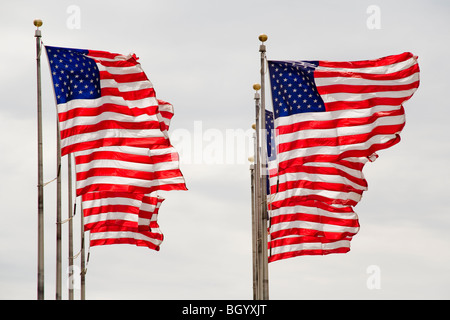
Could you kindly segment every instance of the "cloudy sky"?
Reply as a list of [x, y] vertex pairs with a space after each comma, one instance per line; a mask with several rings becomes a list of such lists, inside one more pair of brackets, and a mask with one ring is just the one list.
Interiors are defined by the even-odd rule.
[[[446, 96], [450, 88], [448, 50], [450, 23], [450, 4], [443, 0], [384, 1], [380, 0], [302, 1], [298, 0], [260, 1], [173, 0], [133, 1], [16, 1], [6, 0], [0, 11], [0, 32], [3, 42], [0, 58], [1, 103], [0, 112], [0, 197], [1, 201], [0, 264], [0, 299], [37, 299], [37, 170], [35, 41], [33, 19], [43, 19], [42, 38], [44, 44], [125, 53], [135, 52], [156, 90], [157, 96], [172, 103], [176, 111], [171, 125], [172, 139], [182, 158], [182, 169], [189, 191], [166, 192], [158, 220], [165, 239], [159, 252], [127, 245], [104, 246], [91, 248], [86, 281], [86, 299], [252, 299], [250, 179], [248, 157], [253, 151], [246, 138], [254, 119], [253, 83], [259, 82], [259, 33], [268, 34], [267, 55], [269, 59], [364, 60], [410, 51], [419, 56], [421, 85], [411, 100], [405, 104], [407, 121], [400, 144], [380, 152], [377, 161], [364, 167], [369, 189], [355, 209], [360, 218], [361, 230], [353, 239], [350, 253], [342, 255], [299, 257], [275, 262], [269, 265], [270, 299], [450, 299], [450, 207], [448, 201], [450, 186], [450, 142], [447, 121], [450, 111]], [[44, 142], [44, 182], [56, 177], [55, 124], [56, 110], [45, 54], [42, 65]], [[55, 183], [50, 183], [45, 190], [45, 299], [55, 299], [55, 215]], [[63, 272], [67, 270], [67, 225], [63, 229]], [[67, 299], [67, 278], [63, 277], [63, 299]], [[67, 200], [63, 198], [63, 218], [67, 217]], [[79, 233], [79, 211], [75, 221], [75, 232]], [[81, 245], [77, 238], [73, 248], [77, 253]], [[64, 168], [63, 189], [64, 194], [67, 173]], [[374, 275], [379, 280], [374, 287]]]

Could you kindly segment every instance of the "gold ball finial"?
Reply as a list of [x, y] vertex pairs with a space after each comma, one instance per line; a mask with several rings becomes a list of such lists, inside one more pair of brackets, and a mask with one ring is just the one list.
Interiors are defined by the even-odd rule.
[[252, 129], [256, 130], [254, 129], [256, 129], [256, 124], [252, 124]]
[[257, 83], [253, 85], [253, 89], [256, 91], [260, 90], [261, 89], [261, 85]]
[[35, 19], [33, 22], [34, 25], [38, 28], [42, 26], [43, 24], [42, 20], [40, 19]]
[[267, 41], [268, 37], [266, 34], [260, 34], [262, 35], [258, 35], [260, 36], [258, 37], [261, 42], [263, 42]]

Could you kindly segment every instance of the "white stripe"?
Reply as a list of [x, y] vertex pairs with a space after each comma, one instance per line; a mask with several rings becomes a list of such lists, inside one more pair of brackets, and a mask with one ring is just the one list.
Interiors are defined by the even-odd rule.
[[121, 92], [130, 92], [145, 89], [152, 89], [153, 85], [148, 80], [142, 81], [129, 82], [119, 83], [112, 79], [101, 79], [100, 82], [101, 88], [116, 88]]
[[65, 121], [60, 121], [61, 130], [65, 130], [79, 125], [88, 126], [97, 124], [103, 121], [108, 121], [112, 120], [117, 122], [121, 122], [136, 123], [143, 122], [154, 121], [156, 126], [156, 122], [160, 122], [156, 115], [152, 115], [144, 114], [136, 116], [112, 112], [105, 112], [98, 115], [92, 116], [79, 116], [69, 119]]
[[350, 248], [350, 240], [339, 240], [339, 241], [328, 243], [315, 242], [311, 243], [304, 243], [272, 247], [271, 250], [272, 255], [291, 252], [298, 252], [304, 250], [329, 250], [341, 248]]
[[350, 76], [346, 77], [316, 77], [315, 82], [317, 87], [340, 84], [338, 85], [355, 85], [362, 86], [369, 85], [367, 86], [373, 85], [377, 86], [386, 85], [401, 85], [410, 84], [415, 82], [419, 80], [419, 71], [409, 76], [400, 79], [390, 80], [377, 80], [365, 79], [358, 77], [354, 76], [354, 77]]
[[[333, 183], [338, 184], [348, 185], [356, 189], [363, 191], [367, 190], [367, 187], [362, 186], [356, 183], [341, 175], [335, 174], [331, 175], [321, 174], [316, 174], [301, 172], [290, 172], [288, 173], [284, 173], [279, 176], [279, 183], [281, 184], [287, 182], [298, 181], [302, 180], [306, 181], [317, 182]], [[270, 179], [277, 179], [274, 177]]]
[[[311, 162], [304, 165], [306, 166], [317, 167], [326, 167], [335, 168], [339, 170], [341, 170], [350, 175], [358, 179], [366, 180], [365, 179], [362, 170], [353, 169], [335, 162], [330, 163], [318, 162]], [[364, 164], [368, 161], [367, 157], [361, 157], [357, 158], [345, 158], [346, 161], [353, 162], [360, 164]]]
[[[275, 119], [275, 129], [284, 126], [288, 126], [294, 123], [300, 123], [310, 121], [327, 121], [339, 119], [356, 118], [364, 118], [369, 117], [379, 112], [389, 111], [393, 111], [401, 109], [401, 105], [396, 106], [384, 105], [378, 105], [371, 108], [357, 109], [353, 109], [341, 110], [325, 112], [314, 112], [295, 114], [288, 117], [279, 117]], [[278, 130], [276, 129], [274, 130], [278, 135]]]
[[112, 220], [119, 220], [133, 222], [138, 223], [138, 214], [135, 214], [123, 212], [115, 212], [109, 211], [109, 212], [97, 214], [89, 215], [84, 217], [84, 224], [86, 225], [91, 223], [102, 222]]
[[115, 74], [120, 75], [129, 74], [140, 73], [144, 72], [140, 64], [139, 63], [133, 66], [119, 67], [106, 66], [99, 64], [101, 63], [96, 63], [99, 70], [100, 71], [105, 71], [111, 74]]
[[349, 227], [337, 225], [322, 223], [303, 221], [296, 220], [296, 221], [285, 222], [281, 222], [276, 224], [271, 225], [270, 233], [291, 229], [304, 229], [324, 232], [341, 233], [345, 232], [355, 234], [359, 232], [359, 227]]
[[113, 104], [123, 106], [128, 106], [131, 108], [136, 108], [143, 109], [154, 106], [158, 105], [156, 97], [149, 97], [144, 99], [127, 101], [120, 97], [114, 96], [105, 96], [95, 99], [75, 99], [70, 101], [66, 103], [62, 103], [57, 105], [58, 113], [64, 113], [71, 110], [78, 108], [97, 108], [105, 104]]
[[417, 89], [413, 88], [414, 89], [395, 91], [388, 91], [369, 93], [336, 93], [326, 94], [320, 95], [325, 103], [340, 101], [349, 101], [347, 102], [356, 101], [362, 101], [367, 100], [373, 98], [402, 98], [411, 96]]
[[[351, 219], [358, 220], [358, 215], [353, 210], [349, 212], [339, 212], [329, 211], [322, 209], [318, 207], [313, 207], [298, 205], [293, 206], [288, 206], [282, 207], [278, 209], [274, 209], [270, 210], [271, 212], [271, 217], [275, 217], [279, 216], [299, 213], [303, 213], [320, 216], [336, 218], [341, 219]], [[332, 205], [337, 208], [342, 206]]]
[[340, 137], [356, 135], [365, 134], [372, 132], [376, 127], [382, 126], [397, 125], [405, 123], [405, 115], [400, 115], [398, 116], [392, 116], [380, 117], [371, 123], [363, 125], [343, 127], [339, 127], [328, 129], [306, 129], [297, 131], [292, 133], [280, 135], [278, 137], [278, 144], [293, 142], [299, 140], [315, 138], [336, 138]]
[[165, 185], [170, 186], [168, 185], [184, 184], [185, 182], [183, 176], [178, 176], [174, 177], [166, 178], [161, 178], [152, 181], [152, 187], [163, 186]]
[[131, 178], [115, 176], [94, 176], [86, 179], [77, 181], [77, 190], [90, 185], [105, 184], [111, 184], [119, 186], [132, 186], [150, 188], [151, 186], [151, 181], [143, 179]]
[[[152, 164], [117, 160], [103, 159], [93, 160], [87, 163], [79, 164], [76, 165], [76, 172], [79, 173], [86, 172], [94, 168], [111, 168], [131, 170], [135, 171], [152, 172], [153, 167]], [[150, 161], [150, 158], [147, 160]]]
[[95, 149], [92, 149], [75, 152], [75, 158], [79, 156], [89, 155], [96, 152], [101, 151], [113, 152], [128, 153], [136, 155], [150, 156], [150, 149], [136, 147], [126, 146], [102, 146], [104, 147], [99, 147]]
[[162, 243], [162, 241], [146, 236], [141, 233], [128, 231], [120, 231], [98, 232], [94, 232], [91, 229], [90, 234], [90, 238], [91, 240], [114, 239], [126, 239], [130, 238], [132, 239], [141, 240], [152, 243], [158, 246]]
[[400, 71], [408, 68], [412, 66], [417, 63], [416, 57], [412, 57], [407, 60], [400, 62], [392, 64], [380, 66], [360, 68], [348, 68], [330, 67], [318, 66], [315, 70], [322, 71], [334, 71], [354, 73], [382, 74], [388, 74]]
[[300, 188], [290, 189], [276, 193], [275, 197], [274, 197], [273, 201], [286, 200], [292, 197], [304, 196], [311, 196], [315, 195], [324, 197], [330, 199], [330, 201], [337, 200], [341, 201], [350, 200], [357, 202], [359, 202], [362, 196], [360, 194], [353, 192], [336, 191], [326, 190], [308, 189], [304, 187]]
[[[128, 54], [126, 55], [122, 54], [118, 54], [113, 58], [101, 57], [93, 55], [89, 55], [89, 53], [87, 53], [86, 56], [92, 59], [103, 61], [125, 61], [133, 57], [133, 54]], [[113, 52], [112, 54], [114, 54]]]
[[62, 148], [75, 144], [82, 142], [88, 142], [100, 140], [106, 138], [151, 138], [149, 137], [158, 138], [165, 138], [164, 134], [158, 129], [152, 129], [144, 130], [140, 129], [136, 130], [124, 129], [106, 129], [104, 130], [99, 130], [95, 132], [74, 135], [61, 140], [61, 144]]
[[388, 142], [393, 139], [398, 135], [394, 134], [388, 135], [383, 134], [381, 135], [376, 135], [372, 137], [364, 142], [356, 144], [342, 145], [334, 147], [320, 146], [316, 147], [302, 148], [298, 149], [294, 149], [290, 151], [283, 152], [279, 154], [279, 163], [292, 158], [299, 158], [314, 155], [338, 155], [344, 152], [349, 151], [355, 151], [366, 150], [370, 148], [373, 144], [383, 144]]
[[119, 197], [106, 197], [108, 198], [103, 198], [83, 201], [83, 209], [89, 209], [104, 206], [105, 204], [110, 205], [122, 205], [140, 207], [141, 205], [141, 200], [131, 198]]
[[76, 164], [76, 172], [78, 173], [85, 172], [92, 168], [112, 168], [132, 170], [137, 171], [152, 172], [177, 169], [179, 166], [178, 161], [171, 161], [163, 162], [151, 163], [152, 159], [149, 155], [147, 163], [135, 162], [123, 160], [111, 159], [98, 159], [92, 160], [86, 163]]
[[78, 180], [76, 183], [77, 190], [80, 190], [88, 186], [91, 186], [95, 188], [96, 185], [105, 184], [109, 184], [119, 186], [121, 187], [126, 186], [140, 187], [145, 188], [149, 188], [167, 185], [184, 184], [184, 177], [182, 175], [174, 177], [162, 178], [152, 180], [135, 178], [124, 177], [118, 176], [95, 176], [89, 177], [83, 180]]

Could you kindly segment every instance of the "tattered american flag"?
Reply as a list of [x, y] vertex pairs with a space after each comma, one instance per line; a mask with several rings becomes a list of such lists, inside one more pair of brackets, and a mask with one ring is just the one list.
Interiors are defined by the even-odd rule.
[[412, 96], [419, 86], [419, 68], [416, 57], [409, 52], [373, 60], [346, 62], [312, 61], [268, 61], [275, 121], [276, 164], [270, 172], [269, 214], [270, 218], [269, 262], [301, 255], [321, 255], [333, 253], [344, 253], [350, 251], [350, 241], [359, 229], [358, 217], [353, 208], [360, 200], [368, 185], [361, 171], [366, 162], [377, 159], [376, 151], [387, 148], [399, 142], [401, 132], [405, 124], [405, 116], [402, 104]]

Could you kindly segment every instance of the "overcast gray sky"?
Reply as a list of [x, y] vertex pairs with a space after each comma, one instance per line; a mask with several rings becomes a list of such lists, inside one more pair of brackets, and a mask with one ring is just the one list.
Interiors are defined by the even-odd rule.
[[[360, 218], [361, 230], [353, 239], [350, 253], [342, 255], [299, 257], [275, 262], [269, 265], [270, 299], [450, 299], [450, 293], [450, 208], [448, 201], [450, 186], [450, 136], [447, 123], [450, 113], [446, 97], [450, 86], [448, 61], [450, 20], [450, 4], [445, 0], [373, 1], [295, 1], [291, 0], [267, 1], [163, 0], [159, 1], [3, 1], [0, 13], [0, 33], [2, 41], [0, 79], [1, 96], [0, 119], [1, 174], [0, 299], [36, 299], [37, 267], [37, 179], [35, 45], [33, 19], [43, 19], [43, 43], [50, 45], [137, 54], [144, 69], [154, 86], [158, 97], [173, 103], [176, 112], [171, 124], [174, 144], [181, 150], [183, 172], [189, 191], [164, 192], [166, 200], [161, 206], [159, 220], [165, 239], [159, 252], [128, 245], [100, 246], [91, 249], [86, 280], [86, 299], [252, 299], [250, 179], [248, 157], [253, 149], [233, 142], [230, 137], [236, 133], [240, 140], [254, 121], [253, 83], [259, 82], [259, 33], [268, 34], [267, 55], [269, 59], [365, 60], [410, 51], [419, 56], [422, 83], [413, 98], [405, 104], [407, 121], [398, 145], [380, 152], [377, 162], [366, 165], [364, 171], [370, 187], [355, 210]], [[45, 54], [42, 61], [44, 141], [44, 181], [56, 177], [55, 127], [56, 109]], [[55, 298], [55, 182], [45, 187], [45, 298]], [[67, 226], [63, 226], [63, 271], [67, 270]], [[63, 277], [63, 299], [67, 299], [67, 278]], [[374, 274], [379, 276], [379, 286], [371, 286]], [[63, 199], [63, 218], [67, 217], [67, 200]], [[76, 238], [74, 251], [78, 252], [80, 245]], [[63, 170], [64, 193], [67, 173]], [[79, 211], [75, 228], [79, 232]]]

